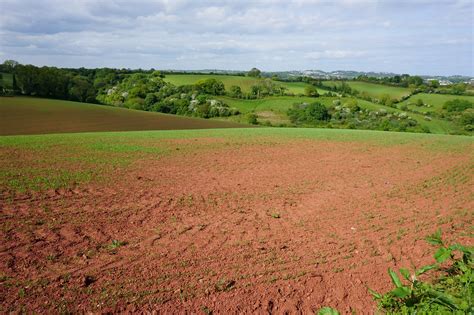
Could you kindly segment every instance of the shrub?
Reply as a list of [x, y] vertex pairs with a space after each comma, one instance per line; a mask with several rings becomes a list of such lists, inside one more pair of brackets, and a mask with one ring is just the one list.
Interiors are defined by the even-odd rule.
[[460, 123], [464, 126], [470, 125], [474, 125], [474, 111], [473, 109], [469, 109], [465, 111], [464, 111], [461, 116], [460, 119]]
[[207, 95], [201, 94], [197, 96], [196, 99], [197, 100], [199, 104], [203, 104], [207, 102], [208, 98]]
[[295, 123], [316, 123], [324, 121], [328, 121], [331, 117], [326, 107], [322, 103], [316, 102], [308, 105], [304, 104], [295, 104], [292, 108], [288, 110], [288, 115], [291, 121]]
[[305, 95], [311, 97], [319, 97], [319, 92], [318, 94], [317, 88], [311, 85], [309, 85], [305, 87], [304, 92], [305, 90]]
[[260, 77], [261, 75], [261, 71], [255, 67], [251, 69], [247, 74], [247, 76], [252, 77]]
[[346, 108], [350, 109], [351, 112], [355, 112], [360, 110], [360, 108], [357, 102], [358, 101], [354, 99], [350, 99], [345, 105]]
[[199, 81], [194, 85], [196, 89], [200, 92], [205, 94], [218, 95], [224, 95], [225, 93], [225, 87], [223, 82], [213, 78], [208, 78], [210, 79], [204, 79]]
[[264, 79], [266, 80], [261, 80], [257, 83], [251, 86], [251, 90], [250, 94], [255, 97], [258, 98], [271, 95], [285, 95], [286, 92], [286, 88], [282, 85], [274, 83], [271, 79]]
[[424, 125], [422, 126], [421, 127], [421, 131], [425, 133], [431, 133], [431, 131], [428, 126]]
[[145, 100], [141, 98], [137, 97], [133, 97], [135, 98], [130, 98], [125, 101], [125, 106], [131, 109], [142, 110], [144, 109], [145, 105]]
[[247, 122], [251, 124], [256, 125], [258, 124], [258, 116], [254, 113], [249, 113], [247, 116]]
[[241, 86], [236, 86], [234, 85], [230, 87], [229, 94], [230, 97], [239, 98], [241, 98], [243, 94], [242, 95], [242, 91], [240, 87]]
[[466, 100], [458, 99], [454, 99], [452, 100], [446, 101], [444, 105], [443, 104], [443, 109], [447, 110], [449, 112], [461, 112], [467, 109], [469, 109], [473, 108], [473, 103], [470, 102]]

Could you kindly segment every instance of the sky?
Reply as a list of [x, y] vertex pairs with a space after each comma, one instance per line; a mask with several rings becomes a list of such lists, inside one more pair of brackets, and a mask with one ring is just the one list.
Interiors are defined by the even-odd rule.
[[13, 59], [25, 64], [71, 67], [100, 67], [191, 70], [206, 69], [245, 70], [256, 67], [264, 71], [280, 71], [317, 69], [327, 71], [348, 70], [437, 75], [463, 75], [474, 76], [474, 23], [474, 0], [233, 0], [0, 0], [0, 60]]

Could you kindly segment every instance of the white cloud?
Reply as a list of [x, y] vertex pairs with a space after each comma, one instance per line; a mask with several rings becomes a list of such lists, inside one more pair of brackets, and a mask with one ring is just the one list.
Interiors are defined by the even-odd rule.
[[306, 53], [305, 56], [306, 58], [319, 60], [320, 59], [334, 59], [355, 58], [356, 58], [368, 55], [366, 51], [359, 51], [339, 50], [326, 50], [322, 51], [317, 51]]
[[256, 65], [268, 70], [322, 68], [328, 70], [348, 67], [352, 69], [434, 73], [441, 71], [472, 73], [472, 1], [388, 0], [246, 0], [239, 1], [225, 0], [138, 0], [134, 1], [118, 0], [0, 0], [0, 55], [23, 62], [64, 66], [99, 66], [173, 68], [185, 69], [212, 68], [224, 68], [245, 69]]

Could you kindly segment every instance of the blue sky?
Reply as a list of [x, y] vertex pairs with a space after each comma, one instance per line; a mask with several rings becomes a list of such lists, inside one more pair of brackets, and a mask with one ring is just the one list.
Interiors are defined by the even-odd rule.
[[255, 66], [266, 71], [309, 69], [379, 71], [400, 73], [449, 75], [456, 74], [474, 76], [473, 56], [474, 0], [244, 0], [240, 1], [180, 0], [0, 0], [0, 60], [14, 59], [22, 63], [68, 67], [111, 67], [173, 69], [226, 69], [245, 70]]

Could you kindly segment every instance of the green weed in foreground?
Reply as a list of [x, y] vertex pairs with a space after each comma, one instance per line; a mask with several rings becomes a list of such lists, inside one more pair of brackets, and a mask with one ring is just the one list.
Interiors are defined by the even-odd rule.
[[332, 308], [328, 307], [323, 307], [323, 308], [319, 310], [317, 314], [320, 315], [339, 315], [340, 313], [336, 310]]
[[[407, 314], [445, 314], [449, 313], [462, 314], [474, 314], [474, 275], [473, 271], [474, 263], [473, 257], [474, 247], [457, 244], [447, 246], [441, 238], [441, 230], [427, 237], [427, 242], [438, 247], [434, 255], [436, 263], [424, 266], [412, 272], [402, 267], [399, 271], [405, 281], [400, 279], [396, 272], [390, 269], [388, 271], [395, 288], [387, 293], [381, 294], [371, 290], [372, 294], [377, 301], [380, 309], [388, 313]], [[440, 275], [432, 282], [423, 282], [417, 277], [429, 271], [435, 271]]]
[[128, 245], [128, 242], [124, 241], [114, 240], [112, 240], [111, 244], [107, 245], [106, 247], [110, 254], [116, 254], [118, 248]]
[[[474, 314], [474, 262], [473, 257], [474, 247], [457, 244], [446, 245], [441, 236], [441, 230], [437, 230], [434, 234], [425, 238], [429, 243], [438, 247], [434, 255], [436, 263], [424, 266], [412, 272], [404, 268], [399, 269], [402, 279], [391, 269], [387, 270], [395, 288], [384, 294], [369, 290], [378, 304], [380, 311], [389, 314]], [[438, 276], [431, 282], [420, 281], [419, 276], [430, 271], [434, 272]], [[338, 311], [329, 307], [325, 307], [319, 310], [318, 315], [338, 315]]]

